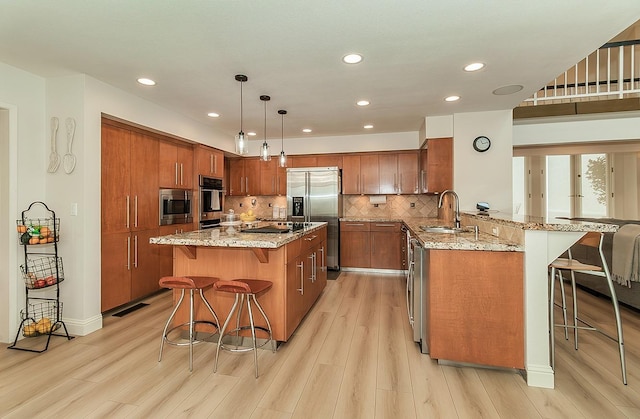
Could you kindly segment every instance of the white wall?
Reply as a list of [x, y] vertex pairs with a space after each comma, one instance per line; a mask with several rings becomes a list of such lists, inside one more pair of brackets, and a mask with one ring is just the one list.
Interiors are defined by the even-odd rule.
[[[480, 201], [489, 202], [491, 209], [512, 214], [512, 199], [512, 110], [502, 110], [498, 111], [454, 114], [453, 120], [454, 146], [454, 189], [460, 197], [460, 209], [475, 211], [475, 204]], [[481, 153], [474, 150], [472, 146], [473, 139], [481, 135], [491, 138], [491, 146], [488, 151]]]
[[[8, 251], [8, 265], [0, 264], [0, 288], [6, 292], [0, 299], [0, 341], [6, 342], [13, 341], [19, 324], [19, 311], [24, 305], [24, 283], [19, 273], [19, 266], [22, 262], [22, 253], [18, 251], [18, 240], [15, 221], [30, 202], [44, 199], [44, 176], [48, 164], [45, 159], [44, 139], [45, 83], [44, 79], [7, 65], [0, 63], [0, 108], [8, 110], [8, 155], [2, 161], [0, 168], [0, 177], [8, 189], [2, 191], [0, 198], [8, 215], [0, 219], [9, 233], [0, 237]], [[7, 130], [6, 124], [2, 129]]]
[[640, 112], [627, 112], [623, 113], [612, 113], [585, 115], [570, 117], [541, 118], [518, 120], [513, 127], [513, 146], [540, 145], [545, 145], [582, 142], [597, 142], [617, 140], [640, 140]]
[[[305, 138], [285, 139], [284, 144], [285, 151], [288, 155], [303, 154], [326, 153], [338, 153], [395, 150], [413, 150], [419, 148], [419, 138], [417, 130], [416, 132], [387, 133], [362, 134], [360, 135], [325, 137], [311, 137]], [[280, 141], [269, 141], [272, 154], [278, 154], [281, 148]], [[261, 142], [252, 141], [250, 147], [250, 155], [257, 155]]]

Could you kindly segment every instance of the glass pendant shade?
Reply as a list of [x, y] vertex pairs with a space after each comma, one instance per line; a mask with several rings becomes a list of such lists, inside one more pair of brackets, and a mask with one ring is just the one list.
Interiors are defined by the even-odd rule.
[[262, 145], [260, 155], [260, 159], [263, 161], [270, 161], [271, 159], [271, 157], [269, 153], [269, 146], [267, 142], [265, 141]]
[[283, 145], [284, 137], [284, 117], [287, 113], [287, 111], [285, 110], [278, 110], [278, 114], [282, 115], [281, 116], [281, 128], [282, 132], [281, 143], [281, 152], [279, 158], [279, 167], [283, 167], [281, 168], [287, 167], [287, 157], [285, 153]]
[[260, 98], [264, 103], [264, 141], [261, 147], [260, 154], [260, 160], [265, 161], [270, 161], [271, 157], [269, 151], [269, 146], [267, 142], [267, 103], [270, 99], [270, 96], [265, 95], [261, 95]]
[[235, 136], [235, 139], [236, 153], [242, 155], [248, 154], [248, 139], [245, 133], [241, 131]]
[[234, 77], [236, 81], [240, 82], [241, 95], [240, 96], [240, 129], [239, 133], [235, 137], [236, 154], [245, 155], [249, 153], [248, 143], [248, 139], [246, 135], [243, 131], [242, 125], [243, 121], [243, 83], [248, 80], [247, 76], [239, 74]]

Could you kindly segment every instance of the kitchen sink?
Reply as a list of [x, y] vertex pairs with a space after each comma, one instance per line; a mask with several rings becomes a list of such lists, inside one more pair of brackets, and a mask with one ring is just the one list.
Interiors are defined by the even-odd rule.
[[460, 233], [464, 231], [462, 228], [458, 228], [445, 226], [420, 226], [420, 229], [428, 233], [444, 233], [451, 234]]

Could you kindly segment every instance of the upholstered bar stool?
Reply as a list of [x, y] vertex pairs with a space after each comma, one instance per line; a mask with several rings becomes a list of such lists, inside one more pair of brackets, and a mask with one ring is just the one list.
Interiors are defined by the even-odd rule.
[[[217, 316], [210, 304], [204, 296], [203, 291], [212, 287], [220, 279], [213, 277], [192, 276], [188, 277], [164, 277], [160, 279], [159, 284], [162, 287], [172, 289], [181, 289], [180, 297], [167, 321], [162, 334], [159, 358], [158, 362], [162, 361], [163, 348], [165, 343], [176, 346], [189, 346], [189, 371], [193, 370], [193, 345], [202, 342], [195, 339], [195, 325], [199, 323], [213, 325], [219, 333], [219, 321]], [[185, 323], [169, 328], [174, 317], [185, 297], [185, 290], [189, 290], [189, 321]], [[213, 321], [194, 319], [194, 297], [197, 290], [201, 299], [211, 314]], [[189, 334], [189, 340], [186, 342], [175, 341], [168, 338], [170, 332], [184, 326], [188, 326]]]
[[[617, 297], [610, 272], [602, 249], [603, 233], [597, 232], [589, 232], [579, 240], [577, 244], [597, 249], [599, 254], [600, 265], [585, 264], [572, 257], [571, 247], [568, 251], [568, 258], [558, 258], [551, 263], [549, 312], [550, 322], [551, 366], [554, 367], [555, 361], [555, 351], [554, 327], [563, 327], [565, 331], [565, 339], [568, 339], [567, 329], [572, 329], [574, 333], [574, 344], [576, 351], [578, 347], [578, 333], [579, 329], [596, 331], [616, 342], [618, 346], [623, 384], [627, 384], [626, 366], [622, 324]], [[578, 317], [575, 272], [602, 277], [607, 282], [610, 292], [616, 325], [617, 337], [613, 337], [584, 320]], [[564, 284], [563, 271], [570, 272], [572, 291], [573, 313], [573, 324], [569, 325], [567, 321], [567, 314], [566, 299], [564, 291]], [[554, 293], [556, 276], [560, 281], [560, 288], [562, 295], [563, 324], [554, 324]]]
[[[232, 281], [219, 280], [213, 285], [216, 291], [235, 294], [235, 298], [234, 303], [220, 331], [216, 353], [214, 372], [216, 372], [218, 363], [220, 350], [226, 350], [232, 352], [243, 352], [254, 351], [255, 378], [258, 378], [258, 372], [257, 349], [271, 342], [272, 350], [275, 354], [276, 347], [273, 338], [271, 326], [269, 320], [255, 295], [268, 291], [273, 286], [272, 282], [263, 280], [243, 279], [237, 279]], [[252, 307], [252, 301], [263, 317], [266, 323], [266, 328], [255, 325]], [[251, 330], [251, 340], [252, 346], [247, 346], [241, 345], [243, 338], [239, 333], [243, 330]], [[249, 325], [240, 325], [240, 321], [242, 314], [242, 310], [245, 300], [247, 308], [249, 320]], [[268, 334], [268, 339], [257, 347], [256, 330], [262, 331]], [[223, 337], [231, 335], [235, 333], [235, 345], [227, 344], [223, 344]], [[236, 314], [236, 328], [227, 332], [227, 328], [234, 314]]]

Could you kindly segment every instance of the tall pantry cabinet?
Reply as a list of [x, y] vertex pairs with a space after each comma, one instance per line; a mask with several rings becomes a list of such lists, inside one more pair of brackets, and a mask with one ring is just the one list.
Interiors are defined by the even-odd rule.
[[102, 303], [101, 308], [103, 312], [158, 290], [158, 247], [149, 244], [149, 238], [158, 235], [159, 210], [158, 205], [158, 176], [159, 144], [158, 140], [150, 136], [121, 127], [103, 119], [102, 130], [101, 159], [102, 239], [102, 265], [101, 269], [102, 281]]

